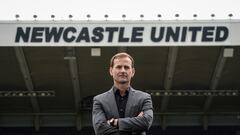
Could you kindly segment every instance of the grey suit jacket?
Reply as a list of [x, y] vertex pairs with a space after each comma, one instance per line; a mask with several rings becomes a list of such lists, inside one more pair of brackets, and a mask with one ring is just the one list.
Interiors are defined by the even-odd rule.
[[[146, 135], [146, 132], [150, 127], [152, 123], [153, 119], [153, 108], [152, 103], [151, 96], [147, 93], [130, 88], [127, 102], [125, 112], [125, 118], [120, 118], [119, 117], [119, 115], [114, 93], [112, 88], [108, 91], [99, 95], [95, 96], [93, 100], [93, 104], [92, 117], [93, 125], [96, 135], [115, 135], [122, 134], [127, 133], [125, 134], [137, 133], [137, 135]], [[107, 125], [107, 120], [111, 119], [112, 118], [119, 118], [118, 122], [118, 128], [113, 127], [108, 124]], [[137, 115], [141, 112], [145, 113], [142, 117]]]

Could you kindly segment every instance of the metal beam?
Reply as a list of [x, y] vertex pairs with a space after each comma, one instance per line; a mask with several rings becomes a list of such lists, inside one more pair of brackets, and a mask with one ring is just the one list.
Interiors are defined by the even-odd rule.
[[[81, 99], [80, 88], [79, 77], [78, 73], [79, 75], [78, 69], [76, 57], [75, 53], [75, 49], [72, 47], [67, 47], [66, 49], [66, 53], [64, 59], [67, 60], [68, 60], [69, 68], [72, 81], [74, 97], [75, 101], [75, 109], [77, 113], [79, 113], [80, 113]], [[81, 119], [80, 114], [79, 114], [80, 115], [76, 117], [76, 126], [77, 130], [81, 130]]]
[[[173, 79], [174, 72], [175, 70], [175, 66], [177, 58], [178, 52], [178, 47], [169, 47], [168, 59], [168, 63], [166, 69], [166, 74], [164, 82], [164, 87], [166, 91], [170, 90], [171, 88], [172, 83]], [[168, 104], [169, 98], [168, 96], [164, 96], [161, 103], [161, 111], [164, 112], [166, 111]]]
[[209, 124], [208, 120], [208, 116], [207, 115], [203, 115], [203, 129], [206, 131], [208, 128], [208, 122]]
[[[222, 47], [220, 51], [220, 52], [217, 63], [215, 67], [215, 68], [210, 84], [209, 89], [212, 90], [216, 90], [217, 87], [219, 83], [220, 78], [222, 74], [222, 72], [226, 62], [226, 58], [224, 56], [224, 47]], [[206, 113], [208, 111], [211, 106], [213, 100], [213, 96], [208, 96], [205, 101], [203, 109], [203, 112]], [[209, 117], [205, 116], [203, 118], [203, 126], [204, 130], [207, 130], [208, 128], [208, 118]]]
[[[215, 67], [215, 68], [211, 81], [209, 88], [211, 90], [216, 90], [217, 87], [221, 76], [222, 74], [222, 72], [226, 62], [226, 58], [222, 55], [224, 55], [224, 47], [222, 47], [220, 51], [220, 52], [217, 63]], [[205, 101], [204, 105], [203, 112], [207, 112], [211, 105], [213, 98], [213, 96], [209, 96]]]
[[35, 115], [34, 120], [35, 130], [38, 131], [40, 130], [40, 119], [39, 115]]
[[[170, 90], [171, 88], [173, 77], [174, 74], [176, 61], [178, 53], [178, 47], [169, 47], [168, 60], [167, 66], [166, 69], [166, 73], [164, 83], [164, 87], [166, 91]], [[165, 112], [167, 108], [169, 100], [169, 96], [163, 96], [161, 104], [161, 112]], [[162, 120], [161, 123], [162, 128], [164, 131], [167, 127], [166, 122], [166, 116], [164, 115], [162, 115], [161, 120]]]
[[[16, 57], [18, 61], [21, 71], [22, 75], [23, 75], [25, 84], [27, 88], [27, 90], [31, 92], [34, 91], [34, 85], [31, 77], [29, 68], [23, 51], [22, 47], [15, 47], [14, 49], [15, 51]], [[39, 105], [38, 101], [36, 97], [30, 97], [31, 103], [33, 110], [34, 113], [39, 113], [40, 111]], [[36, 116], [34, 120], [34, 126], [37, 131], [39, 130], [40, 124], [40, 120], [38, 116]]]
[[167, 127], [166, 118], [166, 116], [162, 115], [161, 118], [161, 126], [162, 130], [164, 130], [165, 131]]
[[69, 60], [68, 63], [69, 61], [69, 66], [71, 75], [73, 88], [74, 92], [75, 106], [76, 112], [79, 112], [80, 108], [80, 98], [81, 100], [80, 95], [80, 87], [78, 73], [77, 64], [76, 60]]
[[82, 127], [82, 117], [80, 113], [78, 113], [76, 117], [77, 118], [76, 121], [76, 127], [78, 131], [80, 131]]

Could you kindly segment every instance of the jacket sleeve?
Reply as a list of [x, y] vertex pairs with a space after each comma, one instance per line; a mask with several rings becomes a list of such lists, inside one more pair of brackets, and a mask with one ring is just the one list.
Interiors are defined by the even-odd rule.
[[117, 128], [113, 127], [108, 124], [107, 123], [107, 118], [106, 120], [104, 109], [103, 111], [102, 106], [99, 100], [94, 97], [93, 102], [92, 119], [93, 123], [93, 127], [96, 135], [109, 135], [118, 134], [119, 130]]
[[143, 115], [144, 116], [131, 117], [123, 118], [119, 118], [118, 124], [119, 128], [119, 131], [127, 131], [138, 132], [147, 131], [150, 127], [152, 123], [153, 119], [153, 109], [151, 97], [148, 93], [147, 96], [144, 100], [142, 109]]

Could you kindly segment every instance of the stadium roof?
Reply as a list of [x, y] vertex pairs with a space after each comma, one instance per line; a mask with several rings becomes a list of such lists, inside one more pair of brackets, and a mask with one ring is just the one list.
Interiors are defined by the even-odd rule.
[[[91, 117], [92, 97], [108, 90], [112, 87], [112, 79], [108, 71], [110, 59], [117, 52], [126, 52], [132, 55], [136, 62], [136, 73], [131, 84], [134, 88], [151, 93], [154, 107], [154, 121], [153, 125], [161, 125], [164, 129], [168, 126], [187, 126], [202, 125], [206, 130], [208, 126], [235, 125], [240, 125], [240, 100], [239, 96], [240, 84], [240, 46], [227, 46], [167, 46], [135, 47], [131, 46], [119, 47], [103, 47], [99, 46], [79, 47], [69, 47], [65, 46], [59, 47], [0, 47], [0, 118], [1, 116], [0, 126], [7, 127], [25, 127], [34, 126], [38, 131], [40, 127], [65, 126], [74, 126], [78, 129], [85, 126], [91, 126]], [[99, 56], [92, 56], [94, 54]]]

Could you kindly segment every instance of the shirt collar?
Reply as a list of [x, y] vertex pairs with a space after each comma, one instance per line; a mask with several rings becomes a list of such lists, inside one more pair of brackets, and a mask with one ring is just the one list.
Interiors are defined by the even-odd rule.
[[[114, 94], [115, 94], [119, 93], [119, 89], [114, 86], [113, 85], [113, 89], [112, 87]], [[127, 96], [128, 94], [131, 89], [131, 87], [129, 87], [125, 92]]]

